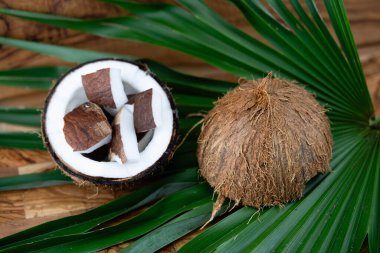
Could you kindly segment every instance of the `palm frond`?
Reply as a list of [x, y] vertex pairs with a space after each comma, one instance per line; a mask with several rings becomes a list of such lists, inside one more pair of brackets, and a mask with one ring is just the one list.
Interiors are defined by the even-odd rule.
[[0, 44], [8, 45], [16, 47], [47, 55], [52, 55], [69, 62], [75, 62], [80, 63], [78, 62], [88, 61], [100, 58], [104, 58], [121, 57], [127, 58], [127, 56], [123, 55], [101, 52], [97, 52], [86, 50], [80, 49], [76, 49], [72, 48], [68, 50], [65, 47], [45, 44], [42, 48], [40, 43], [36, 42], [26, 41], [8, 38], [0, 37]]
[[72, 183], [72, 180], [68, 177], [62, 174], [62, 172], [58, 170], [53, 170], [53, 171], [29, 174], [16, 176], [0, 178], [0, 191], [20, 190], [36, 188], [53, 186], [67, 184]]
[[[348, 118], [366, 119], [374, 113], [368, 93], [357, 96], [354, 92], [348, 93], [346, 87], [358, 85], [366, 89], [365, 82], [356, 83], [354, 70], [350, 67], [352, 63], [347, 61], [339, 49], [334, 51], [339, 60], [331, 61], [323, 47], [316, 44], [315, 38], [321, 33], [311, 34], [303, 29], [302, 36], [297, 36], [300, 32], [294, 34], [266, 13], [257, 1], [233, 1], [242, 11], [250, 22], [254, 19], [254, 27], [280, 51], [273, 49], [233, 27], [200, 1], [183, 1], [179, 1], [192, 11], [193, 16], [177, 6], [167, 5], [160, 11], [156, 11], [144, 4], [123, 4], [122, 6], [135, 13], [138, 5], [138, 13], [145, 19], [142, 23], [139, 17], [127, 17], [90, 21], [82, 21], [70, 18], [58, 17], [51, 15], [4, 9], [0, 12], [41, 22], [52, 25], [79, 30], [106, 37], [125, 39], [132, 39], [168, 47], [190, 54], [236, 75], [247, 78], [260, 77], [271, 71], [280, 76], [307, 84], [309, 88], [316, 92], [318, 99], [335, 110], [330, 112], [330, 118], [340, 121], [343, 114]], [[338, 72], [331, 73], [337, 66], [349, 73]], [[362, 111], [367, 108], [371, 108], [366, 114]], [[108, 29], [95, 29], [100, 26]], [[363, 95], [367, 96], [364, 103]], [[336, 112], [339, 116], [333, 117]], [[145, 7], [143, 12], [141, 6]]]
[[29, 126], [38, 127], [40, 126], [40, 117], [41, 111], [40, 109], [32, 108], [24, 108], [4, 107], [0, 107], [0, 122], [4, 122], [14, 124]]
[[31, 149], [44, 150], [45, 148], [39, 133], [29, 132], [0, 132], [0, 147], [6, 148], [10, 148]]
[[110, 202], [85, 213], [49, 222], [10, 236], [0, 239], [0, 251], [5, 251], [9, 248], [21, 246], [30, 242], [35, 242], [43, 239], [82, 233], [89, 231], [98, 227], [104, 223], [122, 215], [128, 213], [163, 197], [170, 195], [174, 192], [191, 186], [197, 183], [197, 174], [195, 169], [189, 169], [176, 173], [148, 186], [133, 192], [116, 200]]
[[53, 80], [57, 80], [62, 74], [68, 71], [68, 67], [35, 67], [31, 68], [27, 68], [7, 70], [0, 70], [0, 85], [14, 86], [17, 87], [35, 89], [42, 89], [40, 90], [48, 89], [51, 87]]
[[[69, 234], [65, 236], [60, 236], [33, 242], [33, 244], [23, 244], [16, 246], [6, 248], [3, 252], [10, 252], [27, 250], [32, 251], [43, 250], [47, 252], [66, 252], [68, 247], [74, 251], [96, 251], [122, 242], [126, 240], [135, 238], [144, 234], [156, 228], [182, 213], [204, 204], [211, 203], [209, 196], [211, 189], [204, 184], [197, 184], [197, 185], [178, 191], [165, 198], [164, 198], [148, 209], [140, 214], [132, 218], [117, 225], [80, 234]], [[173, 207], [169, 210], [163, 209], [168, 206]], [[65, 243], [65, 248], [60, 245]]]
[[[209, 219], [209, 214], [212, 209], [212, 203], [207, 203], [203, 205], [195, 208], [176, 218], [164, 225], [156, 229], [139, 239], [128, 247], [119, 252], [155, 252], [160, 249], [169, 244], [200, 227]], [[220, 213], [224, 212], [226, 208], [226, 205], [221, 209]]]

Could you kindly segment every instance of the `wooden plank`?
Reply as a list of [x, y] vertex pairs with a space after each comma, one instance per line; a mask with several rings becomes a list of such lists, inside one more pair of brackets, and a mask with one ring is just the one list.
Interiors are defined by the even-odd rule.
[[[0, 193], [0, 224], [7, 222], [10, 222], [16, 220], [21, 220], [25, 219], [25, 209], [23, 199], [24, 192], [20, 191], [10, 191], [8, 192], [4, 192]], [[9, 234], [11, 232], [0, 228], [0, 231], [5, 235]]]
[[23, 201], [25, 215], [25, 219], [58, 215], [70, 215], [87, 210], [108, 202], [113, 199], [113, 194], [112, 190], [102, 189], [91, 187], [79, 187], [76, 185], [65, 185], [59, 186], [29, 190], [25, 191]]
[[50, 161], [46, 161], [37, 163], [33, 163], [21, 166], [20, 165], [17, 169], [19, 175], [22, 175], [34, 173], [39, 173], [49, 171], [55, 168], [56, 168], [56, 164], [53, 161], [49, 160]]
[[51, 162], [50, 157], [47, 152], [43, 151], [24, 150], [10, 149], [0, 149], [0, 177], [20, 175], [18, 174], [23, 173], [27, 170], [24, 166], [28, 166], [32, 164], [37, 164], [47, 162]]

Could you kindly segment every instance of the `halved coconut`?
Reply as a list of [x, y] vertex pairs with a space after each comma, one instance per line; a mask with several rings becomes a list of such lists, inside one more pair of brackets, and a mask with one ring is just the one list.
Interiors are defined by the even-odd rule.
[[[146, 66], [123, 60], [111, 59], [102, 59], [79, 65], [64, 75], [51, 90], [46, 100], [42, 118], [42, 131], [45, 144], [53, 158], [64, 172], [80, 183], [91, 183], [99, 185], [125, 184], [129, 186], [147, 176], [157, 173], [168, 160], [174, 150], [178, 140], [178, 114], [173, 99], [167, 86], [148, 70]], [[151, 89], [151, 108], [156, 127], [144, 133], [134, 149], [139, 151], [139, 158], [135, 159], [137, 154], [133, 154], [133, 159], [128, 160], [128, 143], [123, 143], [123, 147], [126, 152], [127, 159], [124, 164], [117, 161], [97, 161], [74, 151], [65, 138], [64, 127], [64, 117], [75, 108], [89, 101], [81, 77], [105, 69], [118, 69], [125, 94], [129, 96], [143, 92]], [[126, 136], [123, 131], [130, 128], [126, 126], [132, 122], [120, 127], [121, 136]], [[130, 104], [122, 109], [129, 113], [129, 117], [123, 117], [131, 119]], [[132, 141], [131, 145], [136, 145], [135, 141]], [[128, 142], [126, 137], [124, 142]]]

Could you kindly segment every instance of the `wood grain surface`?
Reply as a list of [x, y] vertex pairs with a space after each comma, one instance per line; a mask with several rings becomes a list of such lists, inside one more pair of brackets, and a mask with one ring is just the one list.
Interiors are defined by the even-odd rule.
[[[126, 193], [124, 192], [71, 185], [19, 191], [0, 192], [0, 238], [39, 224], [62, 217], [79, 213], [100, 205]], [[0, 16], [0, 36], [25, 39], [94, 50], [121, 53], [151, 58], [183, 71], [197, 75], [236, 81], [236, 79], [189, 56], [167, 49], [132, 41], [112, 40], [76, 32], [71, 30], [55, 28], [10, 17]], [[380, 15], [380, 0], [345, 0], [345, 4], [364, 68], [369, 88], [376, 110], [376, 114], [380, 116]], [[128, 14], [124, 10], [93, 0], [84, 0], [80, 1], [70, 0], [0, 0], [0, 6], [4, 7], [84, 18], [97, 18], [124, 15]], [[42, 151], [0, 149], [0, 177], [12, 176], [49, 170], [55, 167], [47, 153]], [[21, 67], [55, 65], [65, 65], [70, 66], [70, 64], [54, 58], [36, 54], [7, 46], [0, 45], [0, 69], [5, 69]], [[42, 105], [47, 92], [7, 87], [0, 87], [0, 106], [31, 106], [38, 107]], [[210, 0], [207, 2], [231, 22], [251, 34], [255, 34], [237, 10], [229, 4], [221, 0]], [[195, 235], [194, 233], [166, 247], [162, 252], [174, 252]], [[36, 129], [0, 123], [0, 131], [27, 131]], [[101, 252], [116, 252], [127, 245], [127, 243], [105, 250]], [[322, 9], [322, 16], [327, 17], [326, 11]]]

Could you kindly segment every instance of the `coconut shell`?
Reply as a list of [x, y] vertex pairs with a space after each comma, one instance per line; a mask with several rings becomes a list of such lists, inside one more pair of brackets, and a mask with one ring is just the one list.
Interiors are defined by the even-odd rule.
[[72, 72], [86, 64], [99, 61], [111, 60], [130, 63], [135, 65], [155, 79], [159, 85], [160, 85], [167, 96], [173, 112], [173, 120], [172, 135], [166, 150], [158, 160], [154, 164], [143, 171], [132, 177], [126, 178], [114, 178], [94, 177], [82, 173], [69, 166], [61, 160], [50, 144], [49, 138], [46, 132], [46, 110], [43, 110], [41, 119], [42, 123], [42, 135], [45, 147], [46, 147], [52, 158], [57, 164], [59, 169], [65, 174], [71, 177], [78, 185], [99, 186], [109, 186], [126, 188], [128, 189], [135, 188], [143, 184], [145, 180], [149, 180], [154, 175], [162, 173], [164, 166], [168, 163], [174, 152], [179, 140], [179, 119], [178, 112], [176, 108], [174, 100], [168, 87], [165, 83], [160, 80], [157, 76], [150, 72], [147, 66], [138, 62], [132, 62], [127, 60], [111, 58], [106, 58], [87, 62], [80, 64], [73, 68], [59, 79], [49, 92], [45, 102], [44, 108], [48, 108], [49, 103], [58, 86], [63, 79]]
[[[260, 208], [281, 205], [287, 202], [302, 198], [306, 182], [319, 173], [326, 173], [329, 169], [329, 164], [332, 154], [332, 137], [328, 119], [325, 114], [325, 110], [317, 101], [313, 95], [295, 83], [279, 79], [273, 79], [269, 77], [254, 81], [246, 81], [217, 101], [214, 107], [205, 118], [202, 130], [198, 140], [198, 146], [197, 155], [201, 174], [209, 183], [219, 195], [216, 205], [220, 206], [225, 197], [229, 198], [239, 204]], [[213, 211], [214, 216], [217, 210]]]

